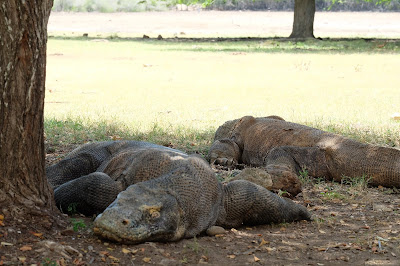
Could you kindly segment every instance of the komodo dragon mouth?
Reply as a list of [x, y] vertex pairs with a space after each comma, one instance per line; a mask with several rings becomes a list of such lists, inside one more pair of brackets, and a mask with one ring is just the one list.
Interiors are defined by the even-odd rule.
[[180, 227], [181, 219], [181, 211], [176, 200], [172, 195], [158, 191], [156, 194], [154, 190], [142, 186], [141, 184], [131, 186], [120, 194], [114, 202], [101, 214], [96, 219], [94, 223], [94, 233], [104, 238], [122, 243], [131, 244], [136, 244], [148, 241], [170, 241], [174, 239], [179, 240], [184, 233], [184, 228]]

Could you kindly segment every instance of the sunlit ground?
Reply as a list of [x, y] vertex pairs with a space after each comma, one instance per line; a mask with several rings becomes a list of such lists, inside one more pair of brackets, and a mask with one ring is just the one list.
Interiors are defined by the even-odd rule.
[[[396, 54], [370, 54], [366, 53], [348, 54], [272, 53], [170, 51], [163, 49], [163, 44], [157, 45], [140, 42], [105, 42], [61, 40], [50, 39], [48, 45], [47, 82], [45, 112], [46, 118], [79, 117], [93, 121], [100, 119], [114, 121], [120, 121], [129, 126], [146, 129], [156, 122], [165, 125], [183, 125], [195, 128], [215, 127], [227, 120], [245, 115], [264, 116], [274, 114], [279, 115], [291, 121], [317, 123], [339, 123], [343, 122], [381, 127], [398, 127], [399, 124], [390, 120], [391, 113], [400, 112], [400, 57]], [[191, 48], [197, 44], [189, 44]]]

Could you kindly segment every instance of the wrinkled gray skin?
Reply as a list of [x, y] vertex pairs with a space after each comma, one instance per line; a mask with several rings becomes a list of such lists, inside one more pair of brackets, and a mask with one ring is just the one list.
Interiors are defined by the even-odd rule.
[[251, 116], [246, 116], [239, 119], [228, 121], [219, 127], [215, 135], [214, 142], [209, 152], [210, 163], [228, 166], [233, 166], [240, 163], [264, 168], [280, 186], [280, 189], [290, 192], [293, 196], [301, 192], [301, 186], [298, 176], [301, 169], [307, 169], [309, 176], [322, 177], [339, 181], [345, 176], [350, 177], [358, 177], [365, 176], [370, 179], [370, 184], [391, 187], [400, 187], [400, 150], [393, 148], [361, 143], [342, 136], [306, 126], [285, 121], [277, 116], [255, 118]]
[[223, 185], [217, 181], [214, 173], [207, 162], [197, 156], [191, 156], [179, 151], [149, 143], [133, 141], [121, 141], [119, 142], [99, 142], [85, 145], [74, 151], [63, 160], [47, 169], [48, 179], [55, 189], [56, 204], [65, 210], [73, 203], [77, 211], [87, 214], [100, 213], [94, 223], [94, 232], [99, 236], [122, 243], [134, 244], [149, 241], [174, 241], [195, 236], [204, 232], [214, 224], [230, 228], [246, 224], [250, 225], [310, 220], [310, 215], [306, 208], [289, 200], [281, 198], [262, 187], [247, 181], [239, 180]]

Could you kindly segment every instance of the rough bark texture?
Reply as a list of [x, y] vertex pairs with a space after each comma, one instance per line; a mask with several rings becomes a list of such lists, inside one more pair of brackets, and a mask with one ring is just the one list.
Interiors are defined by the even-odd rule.
[[293, 25], [292, 32], [289, 38], [314, 38], [313, 29], [315, 10], [315, 0], [295, 0], [294, 15], [294, 20]]
[[55, 209], [52, 191], [45, 176], [45, 162], [43, 116], [45, 88], [46, 59], [47, 25], [53, 0], [7, 0], [0, 3], [0, 126], [0, 207], [0, 212], [6, 212], [7, 207], [14, 210], [27, 210], [36, 213]]

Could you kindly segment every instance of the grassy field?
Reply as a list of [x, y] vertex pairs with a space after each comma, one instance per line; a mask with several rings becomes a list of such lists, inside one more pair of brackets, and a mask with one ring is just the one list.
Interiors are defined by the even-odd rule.
[[400, 41], [323, 41], [291, 42], [279, 40], [233, 41], [173, 41], [108, 39], [108, 40], [50, 38], [48, 45], [47, 82], [45, 105], [45, 124], [47, 141], [54, 146], [63, 143], [80, 143], [90, 140], [133, 138], [153, 141], [164, 144], [170, 143], [186, 150], [205, 150], [210, 143], [215, 129], [225, 121], [247, 115], [262, 116], [279, 115], [290, 121], [302, 123], [351, 136], [364, 141], [395, 146], [400, 146], [400, 123], [392, 120], [390, 115], [400, 111], [400, 56]]

